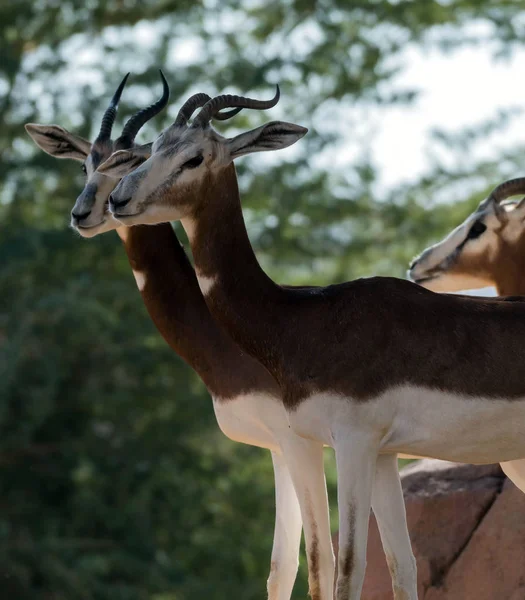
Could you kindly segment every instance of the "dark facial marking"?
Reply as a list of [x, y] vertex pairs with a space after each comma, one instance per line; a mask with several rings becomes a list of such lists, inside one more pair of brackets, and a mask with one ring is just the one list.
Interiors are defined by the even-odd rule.
[[198, 167], [204, 161], [202, 153], [199, 153], [199, 154], [185, 162], [181, 166], [182, 169], [193, 169]]
[[467, 235], [467, 239], [472, 240], [470, 239], [475, 239], [477, 238], [485, 232], [487, 228], [485, 224], [480, 221], [475, 221], [473, 225], [471, 227]]
[[91, 155], [93, 170], [96, 170], [101, 163], [103, 158], [108, 158], [110, 154], [110, 153], [105, 152], [101, 152], [98, 150], [94, 148], [92, 148], [91, 153]]

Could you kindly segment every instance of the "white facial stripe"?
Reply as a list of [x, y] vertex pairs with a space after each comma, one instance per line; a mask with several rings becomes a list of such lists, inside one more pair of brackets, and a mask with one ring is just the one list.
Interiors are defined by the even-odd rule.
[[463, 223], [455, 229], [442, 241], [430, 247], [429, 249], [432, 253], [427, 260], [427, 267], [431, 268], [437, 266], [453, 253], [460, 244], [463, 243], [473, 222], [476, 218], [472, 215]]
[[[414, 266], [410, 272], [410, 277], [416, 280], [431, 276], [433, 270], [438, 268], [441, 264], [453, 255], [460, 245], [464, 243], [471, 228], [474, 222], [481, 219], [485, 223], [489, 217], [478, 209], [441, 241], [429, 247], [417, 258]], [[484, 244], [487, 239], [486, 235], [482, 234], [479, 239], [470, 240], [462, 252], [467, 252], [472, 250], [479, 242], [482, 238]]]
[[93, 166], [93, 162], [91, 154], [89, 154], [86, 159], [85, 163], [86, 173], [88, 177], [88, 178], [93, 174], [94, 170]]

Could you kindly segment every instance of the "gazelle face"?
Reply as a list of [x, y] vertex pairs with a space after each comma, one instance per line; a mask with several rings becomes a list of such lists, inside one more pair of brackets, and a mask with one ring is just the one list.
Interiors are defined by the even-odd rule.
[[98, 234], [115, 229], [120, 226], [107, 209], [109, 195], [116, 185], [116, 181], [97, 172], [97, 167], [112, 154], [113, 144], [109, 141], [100, 146], [94, 145], [82, 166], [86, 176], [86, 184], [77, 199], [71, 212], [71, 226], [75, 229], [84, 237], [92, 237]]
[[107, 209], [109, 195], [117, 184], [118, 180], [106, 176], [97, 171], [98, 166], [107, 160], [116, 149], [133, 148], [135, 152], [133, 165], [137, 166], [146, 160], [151, 152], [151, 145], [136, 147], [133, 140], [145, 122], [157, 115], [167, 104], [169, 97], [169, 86], [161, 70], [160, 72], [164, 92], [158, 101], [132, 115], [125, 125], [119, 138], [114, 141], [111, 140], [111, 133], [121, 95], [129, 75], [125, 76], [114, 94], [101, 122], [100, 132], [93, 143], [56, 125], [48, 125], [26, 124], [26, 130], [38, 146], [47, 153], [58, 158], [69, 158], [82, 163], [82, 168], [86, 176], [86, 183], [83, 190], [77, 199], [71, 212], [71, 226], [84, 237], [92, 237], [98, 234], [121, 226]]
[[496, 272], [498, 259], [503, 245], [515, 243], [523, 232], [523, 209], [514, 203], [499, 205], [493, 202], [483, 201], [475, 212], [441, 241], [422, 252], [410, 265], [408, 276], [411, 280], [431, 290], [449, 292], [479, 288], [494, 285], [494, 273]]
[[62, 128], [52, 125], [27, 124], [26, 129], [37, 145], [50, 155], [60, 158], [69, 158], [81, 163], [82, 169], [86, 175], [86, 185], [77, 199], [71, 213], [71, 226], [75, 229], [84, 237], [91, 237], [100, 233], [119, 227], [120, 225], [107, 210], [107, 198], [117, 183], [114, 179], [104, 176], [96, 171], [99, 164], [111, 156], [115, 144], [110, 140], [93, 144]]
[[[119, 221], [125, 225], [150, 224], [182, 219], [197, 210], [202, 186], [212, 186], [220, 173], [238, 156], [254, 152], [283, 148], [293, 144], [306, 133], [307, 129], [296, 125], [280, 122], [272, 122], [263, 126], [230, 139], [223, 138], [211, 128], [171, 126], [162, 133], [153, 144], [151, 157], [136, 168], [136, 150], [117, 152], [99, 168], [99, 172], [122, 179], [111, 194], [109, 207]], [[129, 169], [135, 169], [128, 175]]]
[[102, 174], [111, 167], [111, 175], [122, 178], [111, 194], [110, 201], [110, 209], [122, 224], [131, 225], [137, 222], [136, 217], [140, 216], [140, 223], [155, 223], [171, 220], [178, 220], [186, 216], [192, 204], [190, 197], [197, 195], [201, 185], [214, 173], [232, 161], [225, 152], [224, 139], [211, 129], [205, 130], [171, 126], [161, 133], [152, 146], [151, 157], [129, 174], [129, 168], [134, 168], [137, 159], [136, 150], [117, 152], [101, 168]]
[[[113, 144], [108, 141], [101, 150], [94, 145], [90, 154], [83, 165], [87, 179], [85, 187], [77, 199], [71, 213], [71, 226], [75, 229], [84, 237], [91, 237], [121, 227], [121, 223], [115, 219], [113, 215], [108, 209], [109, 196], [120, 180], [103, 175], [97, 171], [98, 166], [112, 155]], [[136, 148], [137, 159], [134, 164], [139, 164], [149, 157], [151, 150], [151, 143]]]

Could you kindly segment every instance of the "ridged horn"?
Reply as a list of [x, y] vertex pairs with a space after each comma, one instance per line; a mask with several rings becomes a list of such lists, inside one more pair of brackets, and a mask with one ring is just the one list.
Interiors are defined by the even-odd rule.
[[124, 149], [129, 148], [133, 145], [134, 139], [143, 125], [162, 111], [168, 103], [170, 92], [168, 83], [161, 69], [159, 69], [163, 87], [162, 95], [156, 102], [145, 108], [138, 111], [129, 118], [124, 127], [120, 136], [116, 141], [116, 149]]
[[254, 109], [259, 110], [265, 110], [273, 107], [278, 103], [280, 96], [280, 90], [277, 84], [275, 96], [271, 99], [266, 101], [257, 100], [241, 96], [227, 94], [218, 96], [208, 101], [203, 107], [192, 123], [192, 127], [198, 127], [203, 128], [207, 127], [211, 119], [216, 116], [219, 111], [225, 108], [233, 107]]
[[128, 73], [121, 82], [113, 96], [110, 103], [103, 116], [100, 131], [95, 141], [100, 142], [110, 140], [112, 128], [116, 117], [118, 106], [122, 92], [125, 86], [130, 73]]

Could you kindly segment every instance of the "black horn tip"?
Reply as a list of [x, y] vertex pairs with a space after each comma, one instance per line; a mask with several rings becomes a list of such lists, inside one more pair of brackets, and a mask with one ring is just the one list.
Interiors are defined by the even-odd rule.
[[129, 77], [130, 73], [129, 71], [124, 77], [118, 87], [111, 101], [110, 106], [116, 108], [120, 100], [121, 95]]
[[159, 69], [159, 73], [162, 81], [163, 87], [163, 96], [167, 96], [169, 99], [170, 91], [169, 85], [165, 76], [162, 70], [163, 69]]
[[224, 121], [229, 119], [233, 117], [239, 113], [242, 109], [242, 107], [238, 107], [231, 110], [227, 111], [221, 113], [221, 112], [216, 113], [213, 118], [218, 121]]

